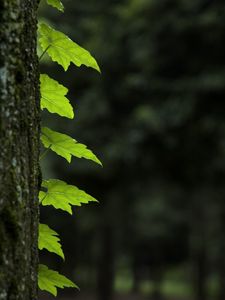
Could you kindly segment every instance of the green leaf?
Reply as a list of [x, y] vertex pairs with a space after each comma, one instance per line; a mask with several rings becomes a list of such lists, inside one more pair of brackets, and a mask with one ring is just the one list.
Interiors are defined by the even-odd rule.
[[59, 0], [47, 0], [47, 3], [55, 8], [59, 9], [58, 10], [63, 12], [64, 11], [64, 7], [61, 1]]
[[82, 64], [95, 69], [100, 72], [99, 66], [96, 61], [89, 52], [74, 42], [67, 36], [61, 32], [55, 30], [46, 24], [42, 22], [39, 26], [39, 31], [40, 37], [39, 41], [43, 51], [46, 51], [51, 58], [63, 67], [65, 71], [69, 68], [70, 63], [74, 63], [76, 66], [80, 67]]
[[57, 296], [57, 288], [71, 287], [79, 289], [77, 285], [75, 284], [70, 280], [64, 276], [60, 274], [56, 271], [48, 269], [49, 268], [45, 265], [40, 264], [39, 266], [38, 277], [38, 285], [40, 289], [48, 292], [54, 295], [55, 296]]
[[58, 233], [48, 227], [48, 225], [44, 224], [39, 224], [39, 231], [38, 246], [40, 250], [44, 249], [44, 248], [48, 250], [50, 252], [52, 252], [58, 255], [64, 259], [65, 259], [64, 254], [61, 248], [60, 240], [58, 237]]
[[56, 113], [60, 115], [68, 118], [73, 119], [74, 116], [73, 109], [69, 101], [65, 96], [67, 94], [68, 90], [67, 88], [60, 84], [55, 80], [54, 80], [47, 75], [45, 74], [41, 74], [40, 77], [40, 81], [41, 103], [41, 109], [45, 109], [44, 108], [48, 109], [48, 111], [52, 113]]
[[72, 211], [71, 206], [81, 206], [82, 203], [87, 203], [92, 201], [94, 202], [98, 202], [95, 198], [91, 196], [82, 190], [78, 189], [76, 186], [70, 185], [63, 181], [55, 179], [49, 179], [51, 180], [46, 180], [42, 182], [42, 187], [48, 190], [46, 192], [42, 191], [40, 192], [39, 197], [41, 204], [45, 206], [50, 205], [51, 205], [57, 209], [60, 209], [66, 211], [72, 215]]
[[91, 150], [87, 149], [86, 145], [78, 143], [77, 141], [69, 136], [52, 130], [46, 127], [42, 127], [42, 131], [41, 140], [44, 146], [44, 147], [49, 148], [53, 151], [57, 153], [59, 155], [63, 157], [69, 162], [71, 162], [71, 157], [74, 156], [79, 158], [83, 158], [94, 161], [95, 162], [101, 165], [102, 165], [98, 158], [95, 156]]

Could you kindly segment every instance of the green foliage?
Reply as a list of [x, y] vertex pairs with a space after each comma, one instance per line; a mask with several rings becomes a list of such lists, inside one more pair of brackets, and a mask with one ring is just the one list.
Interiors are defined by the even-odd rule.
[[80, 67], [82, 64], [95, 69], [100, 72], [99, 66], [96, 61], [91, 55], [88, 51], [81, 47], [70, 39], [70, 38], [63, 33], [55, 30], [45, 23], [41, 23], [39, 26], [39, 31], [40, 37], [39, 41], [43, 51], [46, 51], [53, 61], [54, 61], [61, 65], [64, 69], [66, 71], [71, 63], [73, 63], [77, 66]]
[[44, 146], [44, 147], [49, 148], [53, 151], [59, 155], [63, 157], [70, 163], [71, 161], [71, 157], [74, 156], [79, 158], [83, 158], [94, 161], [96, 163], [101, 165], [101, 163], [97, 157], [95, 156], [91, 150], [87, 149], [86, 145], [78, 143], [77, 141], [69, 136], [52, 130], [46, 127], [43, 127], [42, 130], [41, 140]]
[[77, 288], [79, 287], [70, 280], [64, 276], [60, 274], [56, 271], [48, 269], [48, 267], [44, 265], [40, 264], [39, 266], [38, 279], [38, 284], [40, 289], [49, 292], [55, 296], [57, 295], [57, 289], [56, 287], [60, 288], [69, 287]]
[[46, 0], [49, 5], [53, 6], [53, 7], [58, 9], [58, 10], [63, 12], [64, 11], [64, 7], [61, 1], [59, 0]]
[[40, 76], [40, 80], [41, 102], [41, 109], [42, 109], [46, 108], [49, 112], [54, 113], [56, 113], [60, 115], [68, 118], [73, 119], [74, 116], [73, 109], [69, 101], [65, 96], [68, 93], [68, 89], [51, 78], [47, 75], [45, 74], [41, 74]]
[[[39, 25], [39, 33], [40, 35], [39, 42], [43, 50], [40, 60], [46, 52], [54, 62], [55, 61], [63, 67], [66, 72], [71, 62], [78, 66], [85, 65], [94, 69], [100, 72], [98, 64], [88, 51], [81, 47], [64, 34], [43, 23]], [[42, 181], [42, 186], [43, 190], [39, 193], [40, 204], [44, 206], [51, 205], [56, 209], [60, 209], [72, 214], [71, 206], [79, 206], [83, 203], [87, 203], [91, 201], [97, 201], [96, 199], [74, 186], [68, 184], [60, 180], [54, 179]], [[43, 126], [42, 131], [41, 140], [45, 148], [50, 149], [70, 162], [72, 156], [91, 160], [101, 165], [100, 160], [84, 145], [79, 143], [74, 139], [69, 136], [52, 130]], [[56, 81], [45, 74], [40, 74], [41, 109], [45, 108], [51, 113], [55, 113], [61, 116], [72, 119], [74, 116], [73, 109], [69, 101], [66, 97], [68, 89]], [[57, 288], [72, 287], [78, 288], [73, 282], [57, 272], [49, 269], [44, 265], [39, 265], [38, 279], [39, 289], [47, 291], [55, 296], [57, 295]], [[64, 255], [61, 247], [60, 240], [57, 233], [45, 224], [39, 224], [39, 236], [38, 245], [40, 250], [45, 249], [58, 255], [64, 259]], [[63, 4], [58, 0], [47, 0], [47, 3], [61, 11], [65, 10]]]
[[40, 191], [39, 197], [41, 204], [45, 206], [50, 205], [51, 205], [57, 209], [60, 209], [66, 211], [72, 215], [72, 211], [71, 206], [81, 206], [82, 203], [95, 202], [97, 202], [97, 200], [85, 192], [79, 189], [75, 186], [69, 185], [65, 182], [60, 180], [54, 179], [49, 179], [51, 180], [46, 180], [42, 182], [42, 187], [48, 190], [44, 191]]
[[38, 244], [39, 250], [45, 249], [58, 255], [64, 259], [65, 259], [64, 254], [61, 248], [60, 240], [58, 236], [58, 233], [51, 229], [48, 225], [44, 224], [39, 224], [39, 235]]

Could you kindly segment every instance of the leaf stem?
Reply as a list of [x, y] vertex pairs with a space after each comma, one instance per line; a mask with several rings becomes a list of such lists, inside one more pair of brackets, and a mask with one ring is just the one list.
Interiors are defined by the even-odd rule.
[[44, 197], [39, 201], [39, 204], [41, 204], [46, 197], [47, 196], [47, 192]]
[[41, 60], [42, 59], [44, 55], [51, 46], [50, 44], [43, 52], [40, 56], [39, 59], [40, 62]]
[[47, 149], [45, 149], [45, 150], [40, 156], [39, 161], [41, 161], [46, 155], [50, 149], [52, 145], [51, 143]]

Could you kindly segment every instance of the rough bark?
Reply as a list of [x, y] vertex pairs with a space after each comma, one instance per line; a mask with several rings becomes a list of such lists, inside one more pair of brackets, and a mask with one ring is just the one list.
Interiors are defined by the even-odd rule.
[[38, 214], [38, 201], [39, 171], [38, 159], [39, 155], [39, 98], [38, 75], [38, 62], [36, 54], [37, 0], [0, 0], [0, 300], [32, 300], [37, 299], [37, 265], [38, 261], [37, 246]]

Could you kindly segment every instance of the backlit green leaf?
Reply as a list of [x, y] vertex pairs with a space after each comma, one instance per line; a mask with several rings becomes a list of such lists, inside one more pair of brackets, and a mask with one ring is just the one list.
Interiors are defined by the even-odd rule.
[[52, 252], [60, 256], [64, 259], [64, 255], [62, 250], [61, 247], [60, 240], [57, 233], [54, 230], [50, 229], [48, 225], [44, 224], [39, 224], [39, 231], [38, 246], [40, 250], [44, 249], [44, 248], [50, 252]]
[[39, 26], [39, 31], [40, 37], [39, 41], [43, 51], [47, 51], [48, 55], [55, 61], [63, 67], [66, 72], [71, 62], [75, 64], [76, 66], [80, 67], [82, 64], [95, 69], [100, 72], [99, 66], [96, 61], [89, 52], [74, 42], [67, 36], [61, 32], [55, 30], [46, 24], [42, 22]]
[[48, 111], [52, 113], [56, 113], [62, 116], [72, 119], [74, 116], [73, 109], [69, 101], [65, 96], [67, 94], [68, 90], [67, 88], [60, 84], [55, 80], [51, 78], [47, 75], [45, 74], [41, 74], [40, 77], [40, 81], [41, 103], [41, 109], [45, 109], [44, 108], [48, 109]]
[[101, 165], [102, 165], [98, 158], [95, 156], [91, 150], [87, 149], [86, 145], [78, 143], [77, 141], [69, 136], [52, 130], [46, 127], [42, 127], [42, 131], [41, 140], [44, 146], [44, 147], [49, 148], [53, 151], [57, 153], [59, 155], [63, 157], [69, 162], [71, 162], [71, 157], [74, 156], [79, 158], [83, 158], [94, 161], [95, 162]]
[[64, 11], [64, 7], [61, 1], [59, 0], [47, 0], [47, 3], [55, 8], [59, 9], [58, 10], [63, 12]]
[[54, 295], [55, 296], [57, 296], [57, 288], [71, 287], [79, 289], [77, 285], [75, 284], [70, 280], [64, 276], [60, 274], [56, 271], [50, 269], [45, 265], [40, 264], [39, 266], [38, 277], [38, 285], [40, 289], [48, 292]]
[[42, 182], [42, 187], [46, 189], [46, 191], [41, 191], [39, 195], [39, 197], [41, 204], [45, 206], [50, 205], [54, 206], [56, 209], [60, 209], [66, 211], [72, 215], [72, 211], [71, 206], [81, 206], [81, 204], [86, 203], [93, 201], [93, 202], [97, 202], [97, 200], [82, 190], [78, 189], [76, 186], [70, 185], [63, 181], [55, 179], [49, 179], [51, 180], [46, 180]]

